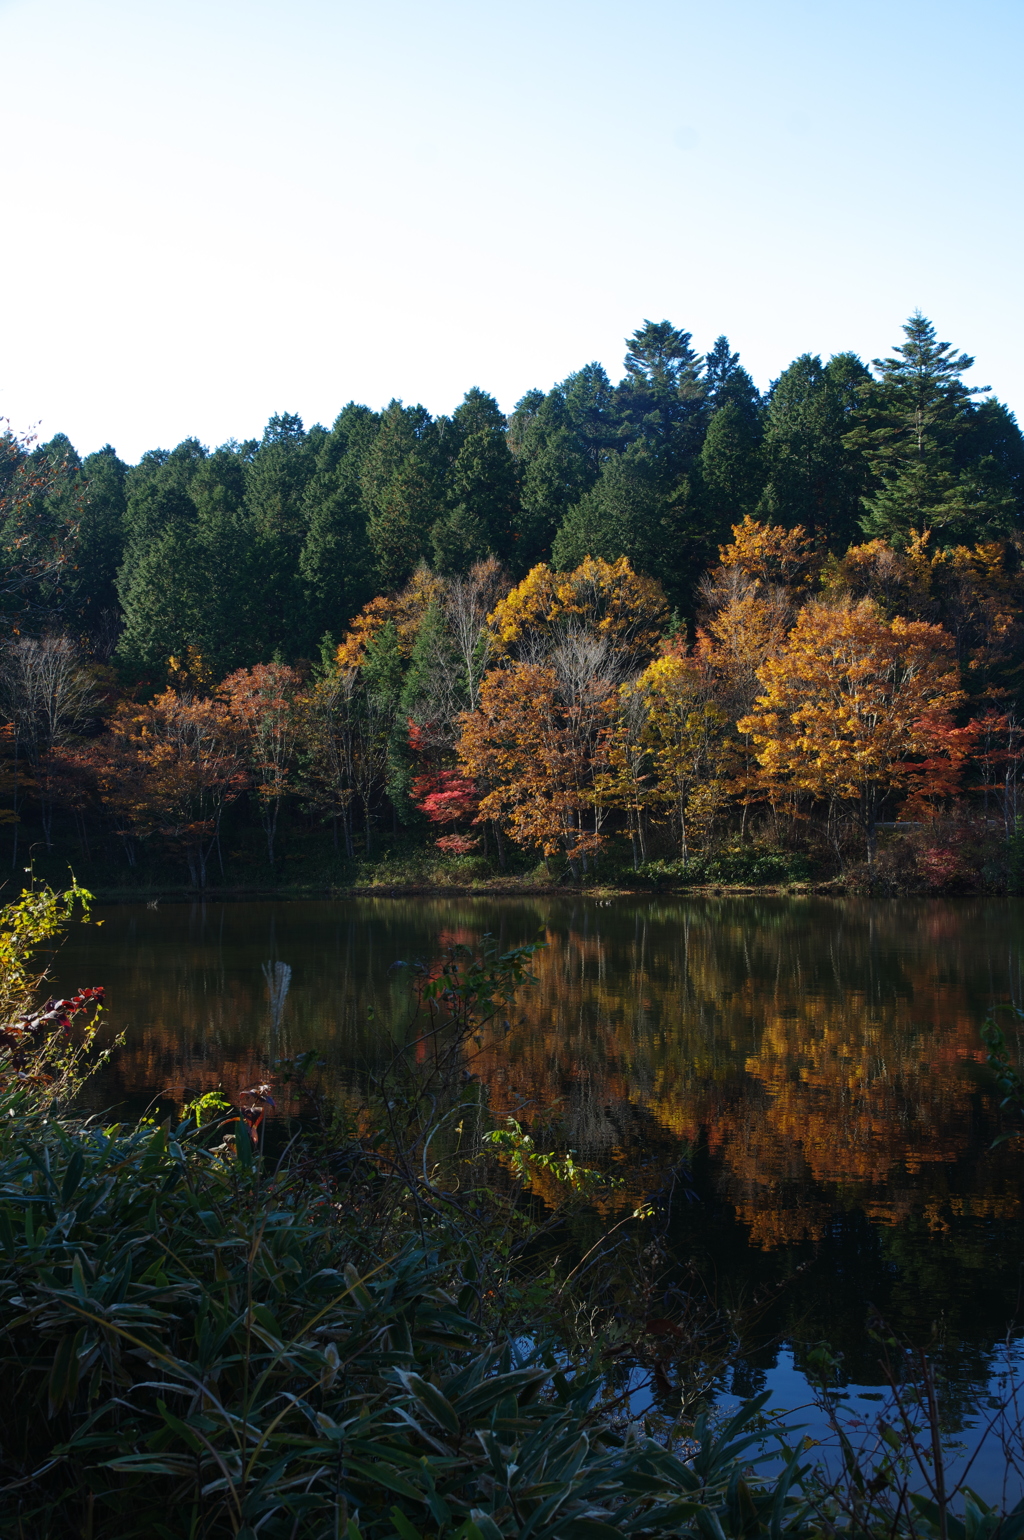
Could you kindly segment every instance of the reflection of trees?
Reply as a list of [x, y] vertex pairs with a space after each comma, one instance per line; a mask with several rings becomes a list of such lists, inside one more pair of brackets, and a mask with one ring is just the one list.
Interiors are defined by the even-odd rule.
[[[99, 1106], [167, 1090], [177, 1098], [222, 1083], [228, 1092], [266, 1078], [271, 1060], [314, 1048], [338, 1086], [352, 1091], [389, 1057], [411, 1014], [410, 976], [394, 962], [431, 959], [443, 941], [471, 942], [490, 930], [501, 947], [534, 938], [544, 922], [548, 946], [534, 958], [538, 985], [521, 996], [517, 1029], [486, 1041], [475, 1065], [498, 1115], [526, 1103], [558, 1120], [569, 1144], [589, 1159], [614, 1162], [633, 1198], [654, 1190], [685, 1146], [705, 1151], [717, 1198], [727, 1200], [761, 1248], [821, 1238], [836, 1215], [856, 1208], [878, 1223], [918, 1216], [934, 1233], [971, 1218], [1009, 1219], [1019, 1213], [1013, 1162], [984, 1159], [991, 1112], [979, 1085], [978, 1026], [992, 1000], [1010, 992], [1006, 960], [1018, 953], [1013, 901], [891, 903], [762, 899], [619, 903], [603, 909], [582, 900], [493, 903], [468, 899], [178, 907], [113, 914], [98, 943], [86, 933], [60, 956], [59, 976], [70, 984], [93, 979], [99, 955], [116, 1028], [126, 1027], [129, 1041], [93, 1095]], [[287, 1008], [272, 1019], [263, 967], [268, 955], [288, 955], [292, 968]]]
[[[992, 998], [1008, 988], [1003, 950], [1001, 981], [990, 971], [1004, 940], [998, 924], [981, 937], [987, 909], [1007, 926], [1007, 911], [999, 905], [897, 905], [723, 901], [616, 909], [606, 933], [579, 925], [538, 957], [539, 989], [523, 1000], [524, 1029], [503, 1045], [493, 1044], [481, 1068], [499, 1112], [525, 1097], [544, 1107], [560, 1096], [567, 1138], [577, 1149], [629, 1158], [631, 1138], [670, 1160], [679, 1143], [705, 1142], [718, 1171], [717, 1190], [731, 1199], [757, 1245], [768, 1247], [821, 1236], [832, 1215], [854, 1203], [876, 1221], [891, 1223], [919, 1210], [935, 1230], [957, 1214], [1008, 1218], [1020, 1212], [1015, 1188], [985, 1159], [954, 1180], [949, 1171], [967, 1151], [982, 1154], [987, 1105], [979, 1090], [979, 1024]], [[630, 1198], [658, 1184], [648, 1169], [630, 1184]]]

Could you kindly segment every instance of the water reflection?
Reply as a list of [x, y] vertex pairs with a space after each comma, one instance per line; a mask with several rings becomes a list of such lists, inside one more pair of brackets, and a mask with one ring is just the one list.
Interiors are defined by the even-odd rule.
[[[633, 1199], [653, 1193], [685, 1154], [700, 1201], [673, 1211], [677, 1254], [721, 1292], [765, 1289], [795, 1274], [774, 1325], [797, 1343], [825, 1337], [847, 1352], [851, 1375], [874, 1383], [862, 1327], [868, 1299], [899, 1327], [924, 1338], [937, 1329], [969, 1380], [984, 1374], [984, 1358], [1016, 1312], [1023, 1256], [1018, 1151], [987, 1149], [997, 1123], [977, 1031], [992, 1004], [1021, 997], [1021, 900], [879, 902], [776, 898], [658, 902], [394, 900], [109, 908], [102, 929], [76, 934], [58, 960], [60, 984], [106, 984], [112, 1022], [128, 1040], [93, 1093], [96, 1104], [141, 1106], [156, 1094], [181, 1099], [222, 1084], [228, 1093], [270, 1078], [272, 1060], [315, 1048], [343, 1094], [351, 1093], [403, 1034], [410, 1015], [410, 975], [395, 960], [429, 959], [448, 941], [476, 942], [488, 930], [505, 946], [543, 937], [535, 963], [538, 985], [522, 995], [519, 1027], [486, 1041], [475, 1065], [497, 1111], [557, 1108], [571, 1145], [587, 1158], [615, 1163]], [[742, 1372], [755, 1377], [771, 1359], [752, 1353]]]

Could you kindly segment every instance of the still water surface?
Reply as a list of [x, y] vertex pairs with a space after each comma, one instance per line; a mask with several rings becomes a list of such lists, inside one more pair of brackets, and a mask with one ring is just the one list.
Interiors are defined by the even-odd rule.
[[730, 1388], [739, 1395], [768, 1386], [789, 1406], [798, 1398], [806, 1345], [825, 1340], [841, 1355], [853, 1402], [879, 1385], [878, 1354], [863, 1330], [869, 1306], [907, 1339], [932, 1344], [946, 1380], [950, 1421], [969, 1426], [1006, 1360], [1006, 1333], [1015, 1337], [1024, 1265], [1020, 1154], [1013, 1144], [989, 1151], [999, 1123], [977, 1030], [993, 1004], [1024, 998], [1024, 900], [889, 901], [765, 898], [617, 901], [413, 899], [105, 907], [103, 928], [77, 931], [62, 950], [55, 970], [61, 987], [100, 983], [107, 987], [108, 1019], [128, 1041], [93, 1092], [96, 1105], [141, 1108], [154, 1096], [181, 1099], [222, 1084], [228, 1094], [269, 1077], [272, 1061], [315, 1048], [340, 1087], [354, 1088], [402, 1034], [410, 1013], [410, 979], [396, 960], [431, 960], [448, 941], [475, 943], [488, 931], [504, 946], [543, 938], [534, 966], [539, 982], [520, 998], [520, 1026], [475, 1061], [496, 1112], [556, 1106], [579, 1156], [615, 1164], [633, 1197], [647, 1196], [686, 1156], [692, 1197], [673, 1211], [671, 1240], [679, 1265], [724, 1303], [772, 1296]]

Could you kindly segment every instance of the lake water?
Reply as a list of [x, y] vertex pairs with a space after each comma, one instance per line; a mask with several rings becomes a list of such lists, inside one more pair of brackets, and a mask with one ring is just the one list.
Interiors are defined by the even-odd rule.
[[[787, 1407], [801, 1400], [801, 1365], [808, 1346], [825, 1340], [840, 1354], [851, 1400], [870, 1416], [880, 1379], [877, 1351], [863, 1329], [871, 1308], [900, 1336], [929, 1347], [941, 1371], [949, 1425], [970, 1429], [1008, 1362], [1013, 1366], [1024, 1269], [1020, 1154], [1014, 1144], [988, 1149], [999, 1124], [977, 1030], [994, 1004], [1024, 999], [1024, 900], [891, 901], [725, 897], [664, 901], [393, 899], [103, 907], [103, 926], [73, 932], [54, 969], [60, 988], [103, 983], [110, 1021], [128, 1041], [92, 1092], [94, 1104], [140, 1110], [155, 1096], [181, 1099], [222, 1084], [228, 1094], [269, 1078], [272, 1061], [314, 1048], [339, 1086], [355, 1087], [402, 1033], [410, 1013], [410, 978], [396, 960], [430, 960], [450, 941], [475, 943], [488, 931], [504, 946], [544, 939], [533, 966], [539, 982], [519, 1000], [519, 1024], [506, 1039], [487, 1041], [474, 1067], [488, 1087], [493, 1111], [556, 1109], [580, 1158], [614, 1163], [633, 1199], [654, 1194], [685, 1157], [689, 1199], [673, 1205], [670, 1242], [680, 1270], [724, 1305], [767, 1300], [727, 1391], [741, 1395], [768, 1386]], [[972, 1478], [991, 1492], [1003, 1465], [994, 1456]]]

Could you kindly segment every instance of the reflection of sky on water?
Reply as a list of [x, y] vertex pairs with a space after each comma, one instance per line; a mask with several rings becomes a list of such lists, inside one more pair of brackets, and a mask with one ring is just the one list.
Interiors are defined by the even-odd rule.
[[[92, 1092], [96, 1106], [142, 1108], [154, 1094], [177, 1100], [222, 1085], [228, 1093], [273, 1078], [273, 1062], [313, 1048], [340, 1095], [353, 1096], [403, 1037], [411, 1015], [409, 971], [395, 961], [430, 960], [445, 943], [475, 944], [488, 931], [503, 947], [545, 938], [533, 962], [538, 984], [520, 996], [512, 1032], [487, 1034], [474, 1066], [496, 1117], [522, 1105], [557, 1121], [562, 1138], [586, 1159], [615, 1168], [629, 1203], [660, 1193], [685, 1159], [687, 1200], [671, 1208], [667, 1241], [682, 1270], [728, 1302], [764, 1291], [776, 1300], [746, 1347], [750, 1389], [769, 1388], [780, 1405], [805, 1403], [801, 1344], [827, 1340], [842, 1355], [857, 1397], [870, 1395], [875, 1362], [862, 1330], [868, 1300], [896, 1332], [923, 1342], [938, 1334], [955, 1417], [964, 1417], [972, 1387], [985, 1384], [1017, 1305], [1024, 1260], [1019, 1154], [1010, 1146], [988, 1153], [996, 1122], [977, 1030], [993, 1003], [1020, 998], [1024, 902], [1016, 900], [882, 902], [768, 898], [593, 902], [555, 900], [364, 900], [106, 907], [103, 928], [75, 932], [57, 960], [58, 985], [106, 984], [111, 1025], [126, 1032], [126, 1044]], [[792, 1355], [770, 1345], [792, 1341]]]
[[[1020, 1430], [1024, 1419], [1024, 1356], [1017, 1345], [999, 1352], [991, 1375], [977, 1396], [977, 1408], [958, 1431], [944, 1439], [944, 1478], [947, 1491], [964, 1484], [991, 1505], [1009, 1510], [1024, 1496], [1024, 1447]], [[782, 1468], [787, 1457], [778, 1452], [779, 1438], [793, 1448], [802, 1440], [809, 1440], [805, 1460], [822, 1468], [832, 1480], [842, 1473], [840, 1442], [826, 1410], [795, 1363], [792, 1352], [783, 1348], [764, 1379], [769, 1395], [763, 1415], [778, 1422], [778, 1438], [767, 1437], [757, 1459], [757, 1469], [767, 1475]], [[879, 1423], [898, 1428], [902, 1425], [899, 1411], [889, 1388], [849, 1383], [835, 1396], [838, 1418], [865, 1473], [870, 1474], [884, 1448], [879, 1433]], [[654, 1403], [645, 1371], [637, 1370], [630, 1376], [636, 1388], [629, 1397], [629, 1415], [639, 1422], [651, 1412]], [[927, 1432], [918, 1441], [922, 1451], [922, 1462], [911, 1467], [909, 1489], [929, 1495], [933, 1469]], [[741, 1405], [739, 1398], [721, 1390], [715, 1398], [713, 1418], [722, 1427]], [[962, 1496], [954, 1505], [962, 1511]]]

